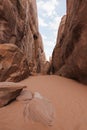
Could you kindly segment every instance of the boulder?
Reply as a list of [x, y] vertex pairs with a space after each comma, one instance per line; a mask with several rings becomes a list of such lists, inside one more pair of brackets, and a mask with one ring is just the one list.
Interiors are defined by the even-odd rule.
[[26, 86], [19, 83], [7, 82], [1, 82], [0, 85], [0, 107], [2, 107], [6, 105], [12, 101], [15, 100], [18, 95], [19, 95], [23, 88], [27, 87]]
[[29, 70], [27, 61], [23, 53], [16, 45], [12, 44], [0, 44], [0, 81], [12, 81], [17, 82], [21, 80], [22, 80], [28, 76], [29, 76]]

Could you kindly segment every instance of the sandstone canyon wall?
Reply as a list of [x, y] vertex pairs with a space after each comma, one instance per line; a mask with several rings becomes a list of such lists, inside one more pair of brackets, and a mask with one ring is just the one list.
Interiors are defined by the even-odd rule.
[[67, 0], [67, 12], [66, 16], [64, 16], [60, 24], [60, 26], [58, 34], [57, 42], [53, 52], [52, 59], [52, 64], [53, 72], [56, 74], [70, 78], [75, 79], [85, 84], [87, 84], [87, 1], [85, 0]]
[[[41, 70], [41, 54], [44, 54], [43, 45], [41, 36], [39, 32], [38, 25], [38, 20], [37, 11], [36, 0], [0, 0], [0, 50], [4, 50], [0, 52], [0, 66], [3, 66], [4, 63], [4, 67], [0, 67], [0, 76], [3, 75], [3, 79], [2, 77], [0, 77], [0, 81], [5, 81], [9, 79], [11, 80], [9, 81], [15, 81], [12, 79], [17, 79], [16, 76], [18, 77], [23, 76], [16, 81], [20, 80], [27, 75], [33, 71], [36, 72], [40, 72]], [[18, 69], [15, 70], [15, 73], [12, 69], [10, 60], [13, 61], [12, 64], [13, 65], [17, 67]], [[10, 69], [10, 74], [9, 75], [8, 72], [8, 69]], [[9, 59], [7, 65], [7, 61], [4, 59]], [[8, 75], [10, 76], [8, 76], [4, 78], [4, 75]], [[13, 55], [14, 51], [12, 51], [16, 49], [15, 54], [14, 53]], [[11, 74], [14, 75], [11, 79]], [[11, 52], [11, 48], [15, 48], [12, 50]], [[5, 50], [5, 49], [6, 47], [9, 48]], [[17, 56], [18, 56], [17, 61], [16, 58]], [[16, 61], [14, 61], [15, 58]], [[7, 45], [8, 43], [8, 47], [7, 46]], [[4, 53], [6, 54], [1, 54]], [[3, 43], [3, 47], [2, 45]], [[16, 54], [20, 54], [18, 55]], [[12, 59], [13, 57], [14, 59]], [[3, 59], [3, 63], [2, 61]], [[17, 71], [17, 75], [16, 73]], [[19, 75], [18, 73], [19, 71]], [[18, 51], [20, 52], [17, 52]], [[45, 61], [45, 58], [44, 59]], [[16, 74], [13, 74], [14, 73]]]

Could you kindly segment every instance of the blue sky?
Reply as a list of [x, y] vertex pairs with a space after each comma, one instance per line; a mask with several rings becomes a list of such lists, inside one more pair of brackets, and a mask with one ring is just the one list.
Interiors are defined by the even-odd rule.
[[66, 0], [37, 0], [38, 15], [39, 23], [39, 29], [43, 39], [44, 48], [46, 55], [48, 61], [49, 59], [49, 58], [52, 54], [53, 49], [56, 43], [56, 39], [59, 25], [61, 18], [65, 13], [66, 11]]

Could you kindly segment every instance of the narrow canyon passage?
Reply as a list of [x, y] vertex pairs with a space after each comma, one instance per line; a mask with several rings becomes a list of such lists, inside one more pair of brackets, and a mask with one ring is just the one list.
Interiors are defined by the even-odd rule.
[[[87, 130], [87, 0], [36, 0], [0, 0], [0, 130]], [[24, 99], [19, 100], [17, 99], [24, 95]], [[49, 56], [51, 56], [49, 63], [47, 60]], [[39, 14], [37, 8], [41, 9]], [[51, 109], [50, 105], [52, 105], [54, 109]], [[25, 114], [28, 117], [25, 120]], [[67, 3], [62, 6], [63, 2]], [[34, 117], [31, 120], [30, 116]], [[46, 125], [43, 125], [45, 120]], [[43, 45], [43, 44], [45, 44], [45, 50]], [[46, 54], [48, 57], [46, 60]], [[40, 101], [38, 105], [38, 100]], [[26, 104], [28, 105], [26, 108]]]
[[57, 38], [58, 29], [60, 24], [61, 19], [66, 13], [66, 0], [37, 0], [37, 6], [38, 16], [39, 30], [41, 34], [43, 41], [44, 49], [46, 57], [47, 61], [48, 60], [52, 57], [52, 53], [56, 44]]

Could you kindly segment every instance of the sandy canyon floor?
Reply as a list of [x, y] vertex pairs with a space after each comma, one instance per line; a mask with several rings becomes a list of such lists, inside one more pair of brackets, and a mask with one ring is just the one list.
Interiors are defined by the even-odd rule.
[[16, 101], [5, 107], [1, 108], [0, 109], [0, 130], [87, 130], [87, 86], [80, 84], [75, 81], [69, 79], [58, 77], [60, 76], [56, 76], [50, 75], [52, 76], [38, 76], [30, 77], [20, 82], [28, 86], [27, 90], [28, 89], [33, 92], [35, 91], [39, 92], [44, 96], [50, 100], [54, 106], [55, 107], [56, 115], [54, 123], [55, 124], [51, 127], [43, 126], [42, 124], [30, 121], [31, 120], [24, 120], [23, 112], [24, 106], [24, 102], [21, 101], [21, 102]]

